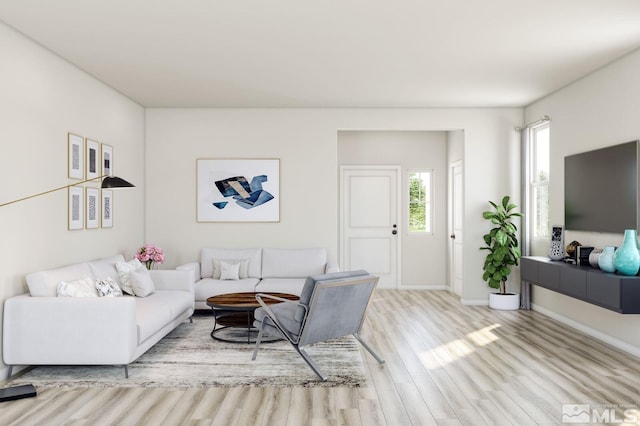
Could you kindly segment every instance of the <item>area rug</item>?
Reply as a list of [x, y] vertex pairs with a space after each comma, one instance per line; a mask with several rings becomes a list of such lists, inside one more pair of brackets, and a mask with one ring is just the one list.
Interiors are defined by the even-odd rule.
[[183, 323], [129, 366], [129, 378], [124, 378], [124, 368], [112, 366], [38, 366], [10, 382], [13, 385], [30, 383], [37, 387], [208, 387], [251, 386], [279, 387], [300, 386], [360, 387], [366, 382], [363, 363], [357, 341], [351, 336], [309, 346], [305, 349], [329, 379], [322, 383], [291, 345], [283, 341], [261, 344], [256, 361], [251, 360], [254, 345], [222, 342], [214, 340], [210, 337], [213, 320], [212, 316], [195, 316], [193, 323]]

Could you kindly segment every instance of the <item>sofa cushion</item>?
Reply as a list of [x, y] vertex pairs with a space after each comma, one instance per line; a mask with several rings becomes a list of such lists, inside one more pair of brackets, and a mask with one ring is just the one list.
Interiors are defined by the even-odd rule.
[[129, 274], [131, 285], [133, 289], [135, 296], [140, 297], [147, 297], [155, 291], [155, 287], [150, 275], [148, 271], [145, 272], [141, 271], [134, 271]]
[[296, 249], [283, 249], [263, 248], [262, 265], [262, 278], [303, 278], [312, 275], [325, 273], [327, 261], [327, 256], [326, 249], [322, 248]]
[[122, 291], [116, 282], [111, 278], [104, 278], [106, 279], [96, 281], [96, 287], [99, 297], [118, 297], [123, 296]]
[[116, 255], [114, 256], [100, 259], [88, 262], [89, 266], [92, 271], [94, 279], [99, 280], [105, 279], [110, 277], [116, 281], [120, 285], [121, 285], [116, 267], [116, 263], [120, 262], [124, 262], [124, 257], [121, 255]]
[[147, 271], [146, 267], [136, 258], [126, 262], [117, 262], [116, 267], [118, 275], [120, 281], [120, 285], [123, 291], [131, 295], [135, 295], [131, 282], [130, 277], [131, 272], [142, 272]]
[[212, 278], [217, 279], [226, 279], [221, 277], [223, 264], [227, 267], [231, 264], [236, 265], [237, 263], [238, 271], [237, 275], [239, 277], [233, 279], [240, 279], [249, 278], [248, 273], [249, 259], [223, 259], [213, 258], [213, 273]]
[[81, 279], [85, 276], [93, 277], [92, 271], [87, 263], [81, 263], [61, 268], [50, 270], [36, 272], [28, 274], [26, 278], [31, 297], [56, 297], [58, 284], [62, 281], [73, 281]]
[[260, 278], [262, 261], [262, 249], [258, 248], [240, 249], [208, 248], [203, 248], [201, 252], [200, 266], [201, 268], [201, 278], [212, 278], [214, 273], [213, 266], [213, 259], [234, 260], [241, 260], [248, 259], [248, 268], [247, 275], [251, 278]]
[[136, 298], [136, 318], [138, 330], [138, 344], [140, 344], [153, 335], [181, 314], [191, 308], [193, 304], [193, 300], [189, 292], [165, 290], [159, 290], [147, 297], [143, 298]]
[[206, 278], [201, 280], [194, 285], [195, 301], [206, 301], [207, 298], [218, 295], [223, 294], [239, 292], [254, 292], [259, 281], [257, 278], [250, 278], [237, 280], [233, 281], [229, 280], [215, 280], [211, 278]]
[[58, 297], [98, 297], [98, 292], [96, 288], [96, 285], [92, 278], [86, 276], [81, 279], [73, 281], [61, 281], [58, 283], [57, 292]]
[[[296, 336], [300, 333], [301, 321], [295, 318], [295, 312], [300, 307], [295, 304], [286, 302], [271, 305], [270, 308], [280, 323], [287, 331]], [[266, 311], [262, 306], [254, 311], [254, 318], [256, 322], [262, 322], [267, 315]], [[276, 327], [263, 327], [267, 333], [277, 335], [278, 333]], [[266, 324], [267, 325], [273, 324], [269, 320]]]

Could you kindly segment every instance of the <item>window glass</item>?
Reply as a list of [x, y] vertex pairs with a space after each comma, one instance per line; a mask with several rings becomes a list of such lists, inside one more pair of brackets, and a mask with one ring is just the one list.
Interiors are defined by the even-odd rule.
[[530, 155], [531, 160], [530, 193], [530, 222], [533, 238], [545, 238], [549, 237], [550, 230], [549, 219], [549, 195], [550, 143], [550, 127], [548, 123], [531, 129], [531, 142], [530, 146], [531, 150]]
[[432, 171], [409, 171], [409, 219], [408, 224], [409, 232], [418, 233], [430, 233], [432, 228], [432, 205], [431, 201], [432, 187]]

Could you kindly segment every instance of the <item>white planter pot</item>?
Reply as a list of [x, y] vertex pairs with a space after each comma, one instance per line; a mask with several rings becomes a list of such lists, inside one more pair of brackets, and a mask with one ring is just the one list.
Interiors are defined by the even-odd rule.
[[520, 306], [520, 295], [516, 293], [510, 293], [502, 294], [493, 292], [489, 294], [489, 305], [491, 309], [502, 310], [518, 310]]

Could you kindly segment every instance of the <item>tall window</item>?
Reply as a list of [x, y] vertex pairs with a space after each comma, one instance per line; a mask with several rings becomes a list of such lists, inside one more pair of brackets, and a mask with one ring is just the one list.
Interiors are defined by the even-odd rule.
[[542, 238], [548, 238], [550, 230], [549, 219], [549, 191], [550, 127], [548, 121], [547, 123], [534, 127], [530, 129], [530, 158], [531, 162], [530, 167], [530, 216], [531, 236], [533, 239]]
[[432, 233], [432, 171], [409, 171], [408, 175], [409, 179], [409, 232], [414, 233]]

